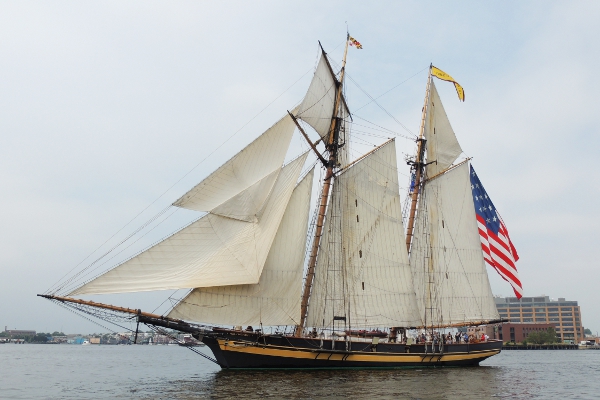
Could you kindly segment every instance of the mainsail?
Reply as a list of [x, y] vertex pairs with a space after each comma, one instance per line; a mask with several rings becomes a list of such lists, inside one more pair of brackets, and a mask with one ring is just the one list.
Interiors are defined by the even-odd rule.
[[420, 199], [420, 204], [411, 249], [410, 260], [419, 309], [428, 326], [435, 326], [492, 320], [499, 318], [491, 290], [482, 253], [472, 196], [468, 164], [464, 163], [425, 183]]
[[263, 208], [256, 214], [257, 222], [249, 222], [209, 213], [163, 241], [86, 284], [72, 291], [72, 295], [132, 292], [245, 284], [254, 284], [258, 282], [270, 248], [292, 193], [308, 154], [304, 154], [281, 169]]
[[343, 171], [336, 179], [326, 218], [325, 231], [318, 260], [309, 309], [308, 326], [319, 327], [332, 327], [334, 317], [343, 317], [351, 327], [417, 326], [422, 325], [415, 298], [407, 252], [404, 244], [404, 233], [400, 203], [395, 144], [391, 141]]
[[303, 178], [294, 190], [270, 250], [258, 284], [225, 286], [195, 289], [175, 306], [168, 316], [172, 318], [226, 325], [294, 325], [298, 323], [300, 315], [300, 299], [308, 223], [311, 190], [314, 173], [314, 169]]

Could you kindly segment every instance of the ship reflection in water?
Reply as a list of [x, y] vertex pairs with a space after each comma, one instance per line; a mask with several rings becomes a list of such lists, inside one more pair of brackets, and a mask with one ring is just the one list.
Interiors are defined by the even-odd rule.
[[[196, 380], [184, 380], [165, 384], [155, 388], [163, 396], [174, 398], [210, 398], [215, 399], [242, 398], [246, 399], [261, 398], [284, 398], [289, 399], [322, 398], [345, 399], [360, 398], [393, 399], [449, 399], [532, 398], [547, 392], [549, 397], [569, 397], [567, 392], [561, 396], [556, 381], [551, 383], [544, 372], [527, 369], [527, 378], [520, 374], [522, 368], [516, 367], [482, 366], [478, 368], [452, 368], [388, 370], [319, 370], [291, 371], [287, 370], [243, 371], [233, 371], [223, 370], [208, 376], [203, 376]], [[492, 359], [497, 360], [500, 356]]]

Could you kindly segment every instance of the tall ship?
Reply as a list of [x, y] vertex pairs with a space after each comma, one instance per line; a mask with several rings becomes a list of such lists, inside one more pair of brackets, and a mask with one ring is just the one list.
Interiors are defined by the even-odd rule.
[[[342, 62], [336, 71], [323, 48], [305, 98], [260, 136], [172, 204], [179, 207], [204, 213], [197, 220], [160, 242], [89, 281], [72, 288], [73, 277], [41, 296], [85, 314], [111, 321], [135, 320], [138, 328], [142, 323], [160, 332], [187, 332], [211, 349], [213, 356], [201, 354], [224, 368], [383, 368], [453, 366], [473, 366], [501, 351], [502, 341], [484, 337], [464, 337], [458, 333], [459, 328], [502, 322], [496, 309], [486, 269], [486, 262], [511, 284], [519, 297], [522, 290], [515, 266], [518, 257], [502, 221], [468, 159], [457, 160], [463, 151], [450, 124], [434, 82], [434, 77], [454, 83], [460, 98], [464, 100], [464, 90], [449, 75], [430, 65], [415, 155], [403, 162], [410, 177], [404, 208], [401, 203], [397, 154], [393, 138], [353, 160], [349, 150], [352, 116], [343, 93], [348, 46], [362, 46], [348, 34]], [[165, 315], [81, 299], [84, 295], [190, 289]], [[295, 131], [308, 143], [309, 150], [283, 165]], [[316, 168], [321, 170], [317, 200], [310, 202]], [[317, 161], [306, 167], [309, 152]]]

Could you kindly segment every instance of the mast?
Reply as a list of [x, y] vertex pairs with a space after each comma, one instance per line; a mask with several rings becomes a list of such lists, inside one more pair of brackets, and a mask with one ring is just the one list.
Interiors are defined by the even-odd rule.
[[[329, 153], [329, 160], [325, 166], [327, 168], [322, 189], [313, 244], [311, 249], [305, 283], [301, 300], [301, 310], [300, 323], [296, 326], [295, 335], [300, 337], [305, 326], [309, 300], [315, 273], [315, 268], [321, 239], [325, 216], [334, 170], [337, 165], [338, 147], [337, 149], [340, 126], [340, 119], [338, 116], [342, 98], [342, 93], [349, 40], [349, 34], [347, 34], [345, 49], [340, 74], [340, 79], [336, 83], [337, 88], [335, 101], [329, 130], [329, 134], [326, 143], [326, 149]], [[321, 45], [322, 55], [329, 66], [326, 54]], [[330, 69], [333, 75], [333, 71], [330, 65]]]
[[412, 164], [415, 169], [415, 182], [412, 194], [411, 195], [411, 204], [406, 235], [406, 241], [407, 251], [410, 255], [410, 250], [415, 220], [415, 216], [421, 184], [421, 180], [423, 172], [424, 165], [425, 142], [424, 135], [425, 121], [429, 102], [431, 83], [432, 79], [431, 74], [431, 69], [432, 65], [430, 65], [423, 109], [422, 110], [422, 119], [420, 129], [419, 137], [417, 140], [417, 151], [414, 162]]

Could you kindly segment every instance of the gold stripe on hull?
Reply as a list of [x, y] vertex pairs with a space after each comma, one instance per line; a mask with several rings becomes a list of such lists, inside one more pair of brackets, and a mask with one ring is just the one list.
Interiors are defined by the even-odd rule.
[[365, 352], [351, 352], [329, 351], [325, 349], [312, 349], [298, 348], [292, 349], [280, 346], [247, 344], [243, 342], [235, 342], [222, 339], [218, 339], [218, 343], [221, 351], [246, 354], [284, 358], [337, 361], [365, 363], [371, 362], [376, 363], [438, 363], [462, 361], [487, 358], [498, 354], [501, 350], [481, 350], [481, 351], [449, 353], [445, 354], [441, 353], [387, 353]]

